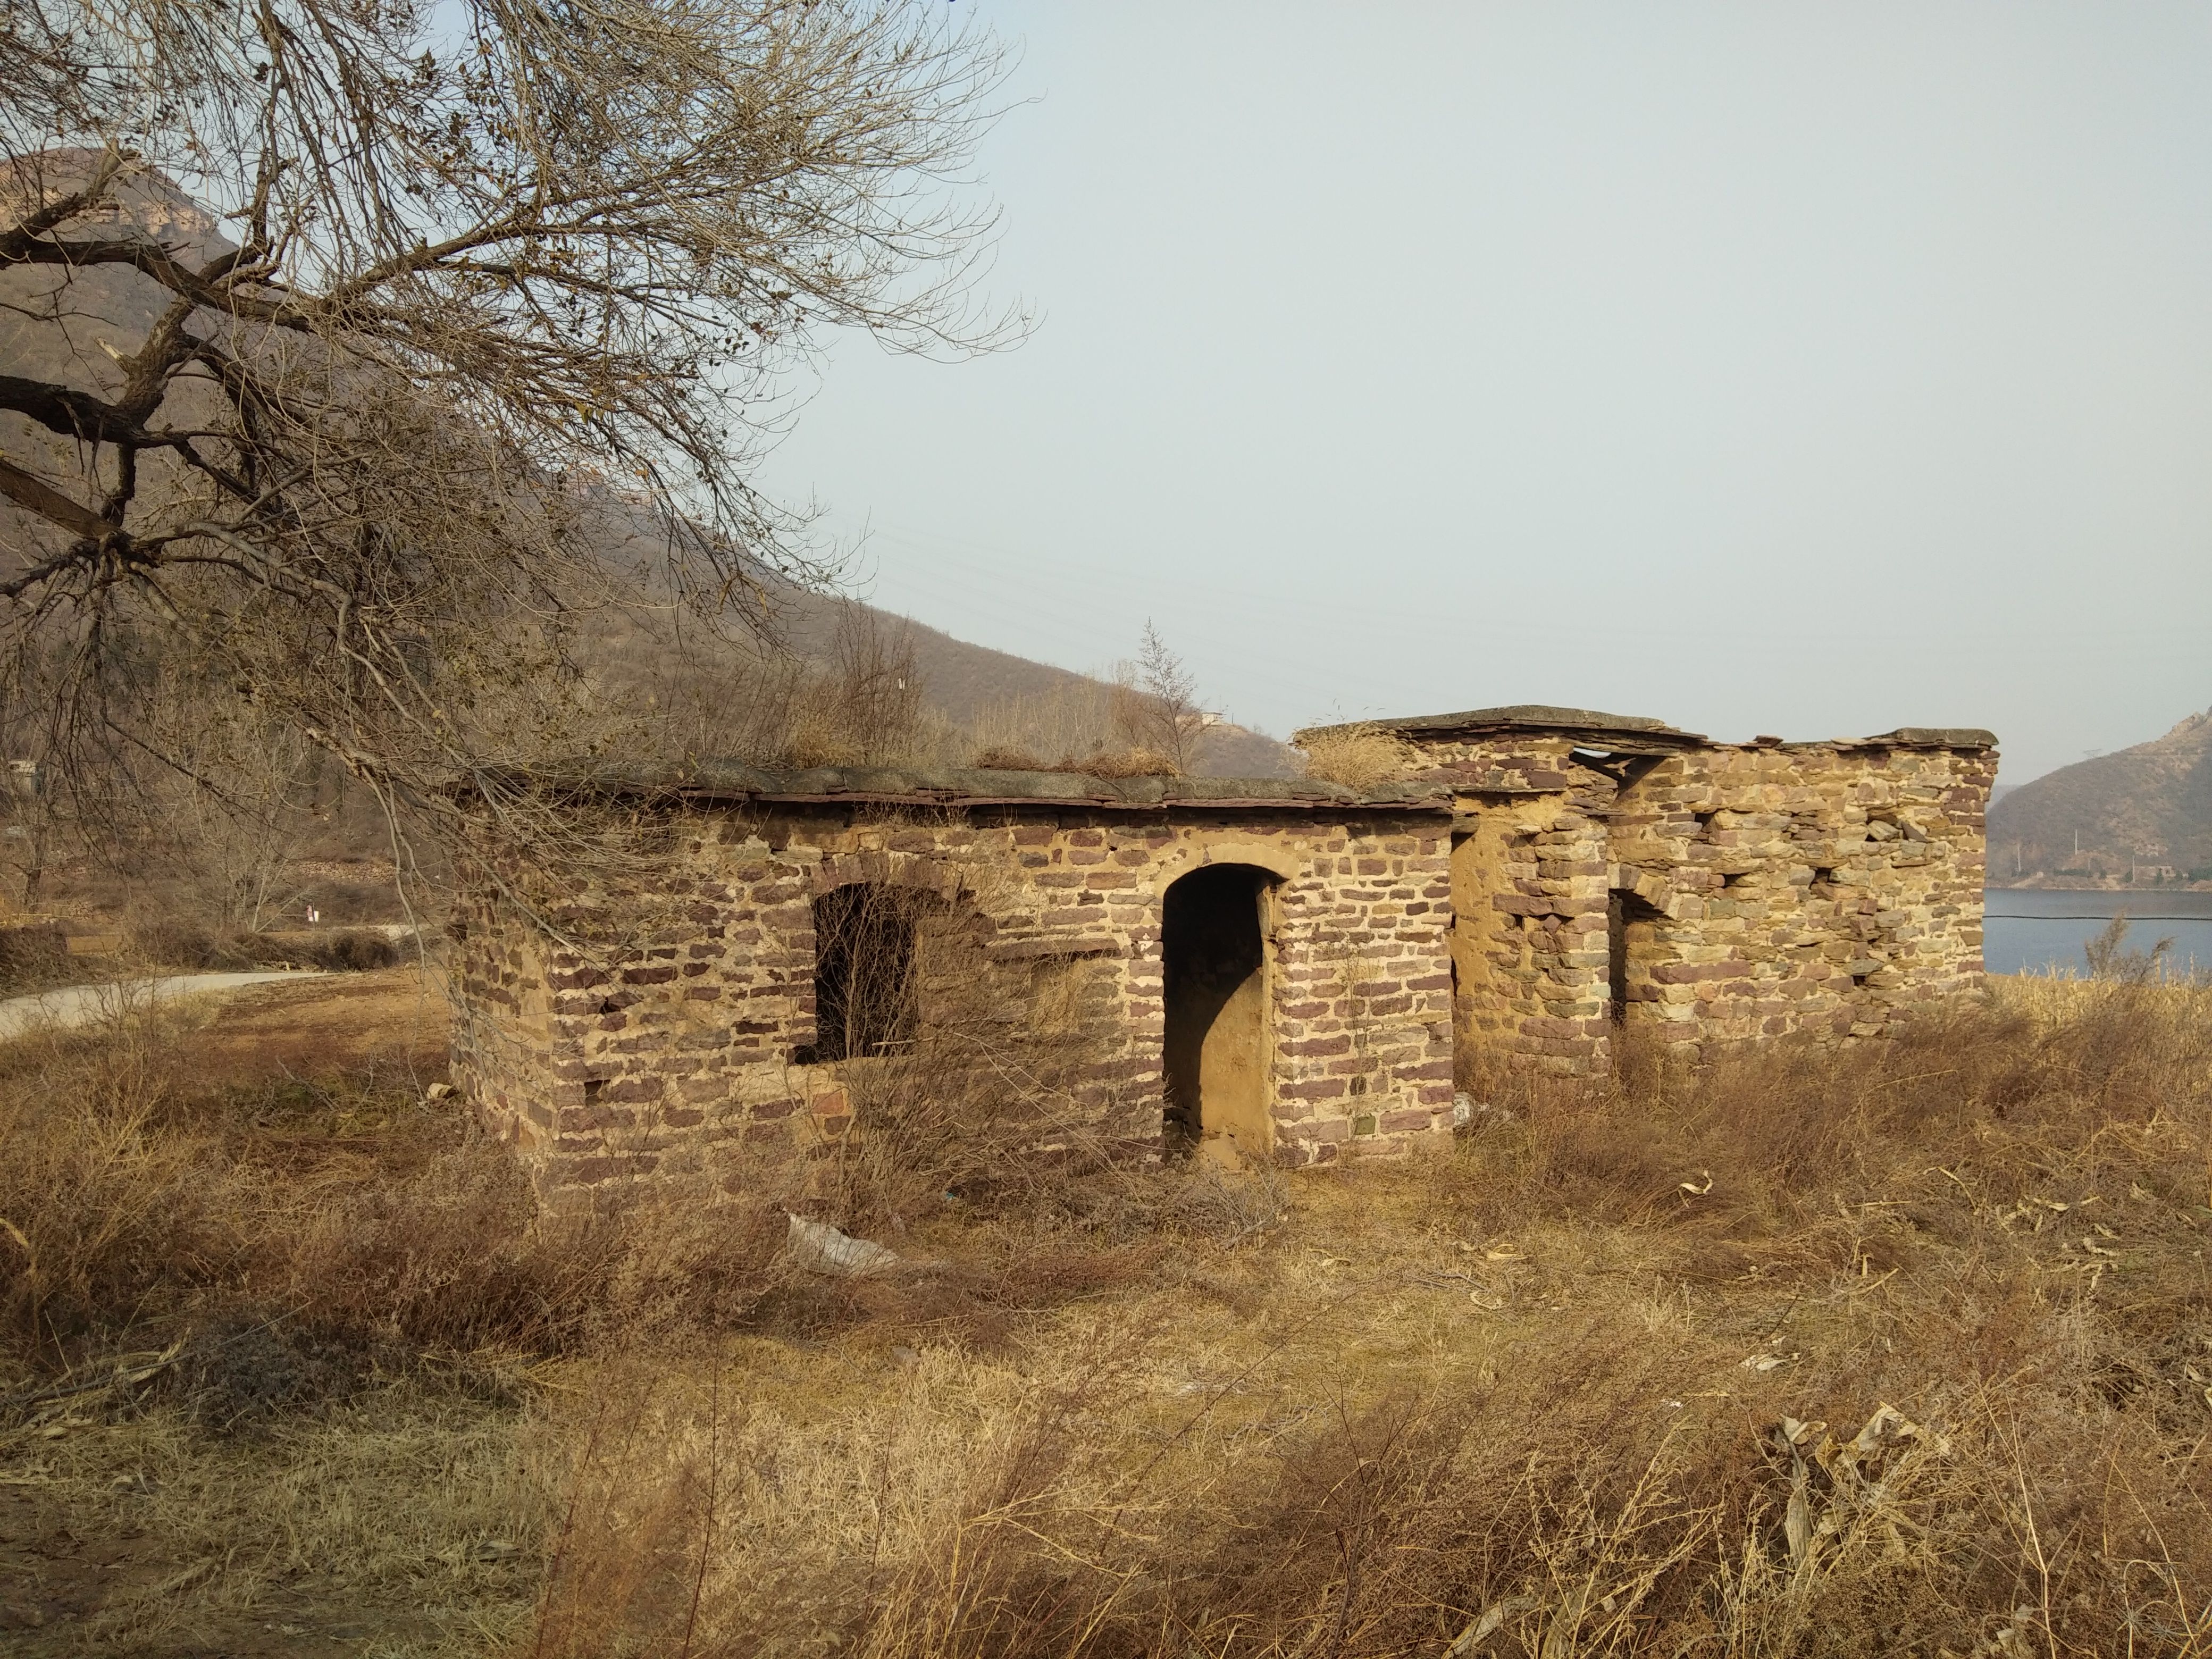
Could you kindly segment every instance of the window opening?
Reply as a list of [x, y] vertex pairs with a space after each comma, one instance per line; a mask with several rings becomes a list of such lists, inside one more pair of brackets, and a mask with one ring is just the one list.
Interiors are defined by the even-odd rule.
[[814, 901], [816, 937], [816, 1042], [794, 1056], [801, 1063], [820, 1063], [878, 1055], [903, 1047], [912, 1040], [915, 1024], [915, 947], [918, 896], [910, 890], [877, 883], [842, 886]]

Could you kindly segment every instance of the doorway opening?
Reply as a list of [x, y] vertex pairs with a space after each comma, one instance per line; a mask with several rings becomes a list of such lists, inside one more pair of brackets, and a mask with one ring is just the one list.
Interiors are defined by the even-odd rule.
[[1610, 892], [1608, 908], [1608, 1013], [1616, 1024], [1626, 1023], [1632, 1005], [1647, 994], [1656, 945], [1656, 925], [1665, 913], [1634, 892], [1616, 889]]
[[1168, 1147], [1232, 1165], [1266, 1161], [1272, 1142], [1267, 945], [1263, 915], [1273, 875], [1254, 866], [1214, 865], [1192, 872], [1169, 886], [1163, 902], [1165, 1122]]

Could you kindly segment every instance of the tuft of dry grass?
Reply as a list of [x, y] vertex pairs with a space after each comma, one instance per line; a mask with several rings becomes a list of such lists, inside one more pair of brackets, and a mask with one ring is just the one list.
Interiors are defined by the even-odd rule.
[[1402, 776], [1408, 769], [1402, 744], [1378, 728], [1357, 725], [1313, 736], [1303, 747], [1307, 758], [1307, 775], [1361, 790]]
[[611, 1328], [636, 1332], [695, 1321], [757, 1297], [775, 1243], [768, 1217], [755, 1206], [672, 1212], [639, 1206], [569, 1218], [543, 1218], [515, 1162], [443, 1103], [393, 1080], [201, 1087], [180, 1062], [167, 1011], [125, 1021], [118, 1030], [15, 1045], [0, 1063], [0, 1249], [14, 1254], [0, 1297], [0, 1357], [19, 1367], [69, 1367], [127, 1338], [143, 1344], [246, 1311], [272, 1310], [307, 1338], [357, 1344], [387, 1336], [421, 1348], [465, 1352], [489, 1346], [564, 1352]]
[[534, 1540], [552, 1523], [556, 1468], [518, 1432], [514, 1404], [424, 1379], [383, 1376], [343, 1402], [269, 1418], [250, 1433], [215, 1434], [198, 1413], [159, 1398], [122, 1410], [82, 1406], [42, 1423], [0, 1429], [0, 1647], [13, 1655], [220, 1653], [472, 1654], [527, 1626], [541, 1570]]

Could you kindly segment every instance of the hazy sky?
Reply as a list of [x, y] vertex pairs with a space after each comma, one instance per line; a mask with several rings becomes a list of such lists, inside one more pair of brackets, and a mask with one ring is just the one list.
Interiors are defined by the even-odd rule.
[[2008, 782], [2155, 735], [2212, 697], [2212, 4], [1074, 4], [963, 0], [1021, 46], [1012, 112], [982, 158], [1007, 224], [991, 288], [1035, 305], [1041, 323], [1020, 349], [954, 367], [887, 356], [865, 339], [842, 344], [769, 472], [783, 494], [818, 494], [838, 535], [867, 530], [872, 598], [962, 637], [1079, 669], [1129, 655], [1147, 617], [1185, 656], [1213, 705], [1281, 735], [1301, 723], [1533, 700], [1651, 714], [1721, 737], [1860, 735], [1903, 724], [1990, 726], [2003, 739]]

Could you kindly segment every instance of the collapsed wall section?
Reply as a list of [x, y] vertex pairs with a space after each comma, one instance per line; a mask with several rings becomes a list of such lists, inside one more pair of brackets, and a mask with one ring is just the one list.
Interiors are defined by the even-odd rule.
[[[1619, 776], [1585, 763], [1586, 731], [1480, 720], [1464, 728], [1439, 717], [1371, 731], [1370, 740], [1391, 745], [1393, 774], [1401, 780], [1449, 792], [1455, 804], [1451, 853], [1455, 1032], [1460, 1076], [1473, 1084], [1502, 1064], [1570, 1073], [1602, 1069], [1608, 1062], [1613, 1027], [1608, 998], [1609, 853], [1605, 815], [1619, 787]], [[1613, 740], [1650, 747], [1666, 739], [1656, 722], [1644, 722]]]
[[1470, 1078], [1507, 1058], [1535, 1063], [1543, 1069], [1577, 1072], [1603, 1066], [1610, 1036], [1607, 988], [1607, 862], [1603, 826], [1573, 793], [1481, 794], [1460, 796], [1455, 822], [1453, 861], [1455, 964], [1458, 973], [1457, 1022]]

